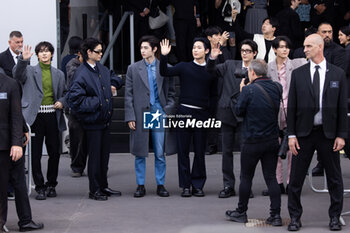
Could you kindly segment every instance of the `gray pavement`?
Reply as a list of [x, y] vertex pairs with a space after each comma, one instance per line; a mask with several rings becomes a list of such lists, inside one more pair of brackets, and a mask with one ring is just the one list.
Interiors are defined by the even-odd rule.
[[[217, 197], [218, 192], [222, 187], [221, 162], [221, 154], [206, 156], [207, 180], [204, 190], [207, 196], [201, 198], [197, 197], [185, 198], [180, 197], [181, 190], [178, 186], [177, 157], [173, 156], [167, 157], [167, 169], [166, 186], [171, 196], [167, 198], [161, 198], [156, 195], [156, 184], [154, 178], [154, 159], [152, 154], [147, 160], [146, 197], [137, 199], [132, 196], [136, 188], [134, 169], [134, 158], [129, 154], [111, 154], [109, 166], [109, 187], [122, 191], [122, 197], [111, 197], [108, 201], [100, 202], [88, 199], [88, 177], [70, 178], [70, 160], [67, 155], [62, 155], [61, 159], [56, 198], [49, 198], [44, 201], [35, 201], [35, 190], [30, 198], [34, 220], [45, 224], [45, 229], [39, 232], [70, 232], [74, 233], [89, 232], [148, 233], [200, 233], [265, 232], [287, 232], [286, 225], [279, 227], [266, 226], [262, 220], [269, 215], [269, 198], [261, 196], [261, 191], [266, 187], [262, 177], [261, 166], [257, 167], [252, 189], [256, 197], [250, 200], [248, 214], [248, 218], [258, 222], [247, 225], [232, 222], [225, 220], [225, 210], [236, 208], [238, 197], [223, 199]], [[316, 193], [311, 190], [307, 182], [305, 182], [302, 197], [304, 212], [302, 219], [303, 226], [300, 232], [328, 232], [328, 217], [329, 195], [325, 193]], [[12, 232], [18, 231], [17, 220], [14, 202], [9, 201], [8, 229]], [[345, 188], [350, 189], [350, 163], [349, 159], [341, 158]], [[287, 202], [287, 196], [282, 194], [282, 217], [286, 223], [288, 219]], [[238, 191], [239, 179], [239, 153], [235, 157], [235, 173], [237, 178], [236, 191]], [[350, 197], [344, 197], [344, 210], [350, 211]], [[323, 178], [317, 178], [314, 184], [318, 187], [322, 186]], [[345, 215], [344, 219], [346, 223], [350, 224], [350, 217]], [[47, 157], [43, 157], [43, 168], [46, 168]], [[344, 226], [343, 231], [349, 231], [349, 226]]]

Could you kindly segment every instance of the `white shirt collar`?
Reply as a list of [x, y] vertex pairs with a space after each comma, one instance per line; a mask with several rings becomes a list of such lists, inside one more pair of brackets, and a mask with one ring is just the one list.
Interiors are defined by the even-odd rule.
[[87, 61], [88, 66], [89, 64], [91, 68], [94, 69], [96, 67], [96, 63], [93, 65], [88, 62]]
[[14, 60], [15, 64], [17, 64], [18, 59], [16, 57], [20, 55], [19, 53], [18, 55], [11, 50], [11, 48], [9, 48], [9, 50]]
[[250, 67], [245, 67], [243, 60], [242, 63], [242, 68], [244, 68], [248, 69]]
[[318, 64], [315, 63], [310, 59], [311, 70], [314, 70], [316, 65], [320, 66], [320, 68], [322, 71], [326, 71], [327, 67], [326, 63], [327, 64], [325, 57], [323, 60], [323, 61]]
[[206, 66], [206, 62], [205, 62], [201, 64], [200, 64], [195, 60], [193, 60], [194, 63], [200, 66]]

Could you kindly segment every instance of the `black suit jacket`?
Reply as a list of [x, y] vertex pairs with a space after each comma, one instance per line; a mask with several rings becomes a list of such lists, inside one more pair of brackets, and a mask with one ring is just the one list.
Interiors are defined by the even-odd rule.
[[335, 65], [341, 68], [346, 72], [348, 64], [347, 63], [346, 52], [344, 48], [334, 42], [330, 42], [332, 43], [328, 46], [325, 46], [324, 49], [324, 55], [327, 61], [334, 65]]
[[219, 97], [217, 113], [217, 118], [221, 120], [223, 123], [231, 125], [236, 126], [238, 121], [240, 120], [233, 112], [234, 107], [237, 102], [240, 92], [240, 87], [241, 79], [235, 76], [236, 69], [242, 69], [242, 61], [228, 60], [221, 64], [216, 64], [215, 60], [209, 59], [207, 65], [207, 71], [213, 75], [222, 78], [222, 88], [219, 92]]
[[0, 129], [0, 150], [8, 150], [14, 145], [18, 146], [22, 146], [23, 126], [23, 119], [21, 105], [21, 100], [19, 87], [16, 81], [6, 76], [7, 75], [0, 74]]
[[9, 49], [8, 47], [8, 49], [1, 53], [0, 54], [0, 66], [4, 71], [7, 76], [12, 77], [13, 77], [12, 72], [13, 67], [15, 66], [15, 62], [14, 61], [11, 53]]
[[[327, 62], [327, 68], [322, 99], [322, 116], [323, 130], [326, 138], [333, 139], [337, 137], [347, 138], [347, 88], [345, 74], [342, 69]], [[295, 135], [298, 137], [302, 137], [307, 136], [311, 133], [313, 126], [315, 110], [315, 104], [313, 96], [313, 90], [311, 80], [310, 67], [310, 63], [302, 66], [292, 72], [288, 101], [287, 121], [288, 133], [290, 135]]]

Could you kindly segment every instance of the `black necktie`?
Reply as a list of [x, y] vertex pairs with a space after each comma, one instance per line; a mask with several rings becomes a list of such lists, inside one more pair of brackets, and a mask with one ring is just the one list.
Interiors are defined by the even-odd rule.
[[320, 77], [318, 69], [321, 67], [318, 65], [316, 65], [315, 68], [316, 69], [314, 73], [313, 80], [314, 99], [315, 101], [315, 114], [319, 111], [320, 107], [319, 105], [320, 97]]

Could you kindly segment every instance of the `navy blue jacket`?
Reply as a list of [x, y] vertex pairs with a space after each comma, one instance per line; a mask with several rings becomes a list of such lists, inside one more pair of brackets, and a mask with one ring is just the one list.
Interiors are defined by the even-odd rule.
[[104, 66], [99, 63], [96, 63], [97, 70], [92, 69], [90, 65], [85, 62], [78, 67], [74, 75], [71, 85], [67, 94], [67, 101], [69, 106], [76, 116], [83, 124], [84, 129], [90, 130], [103, 129], [107, 127], [111, 119], [113, 107], [112, 106], [112, 100], [111, 85], [115, 86], [118, 90], [123, 84], [122, 79], [118, 77]]
[[[274, 83], [270, 78], [258, 78], [251, 84], [243, 88], [235, 108], [235, 114], [240, 117], [244, 117], [242, 128], [242, 138], [244, 143], [252, 143], [266, 141], [272, 139], [277, 139], [279, 131], [278, 124], [278, 115], [282, 88], [280, 85], [280, 89], [277, 87], [278, 83]], [[259, 88], [256, 83], [263, 87], [266, 92], [268, 93], [274, 104], [275, 110], [264, 94]]]

